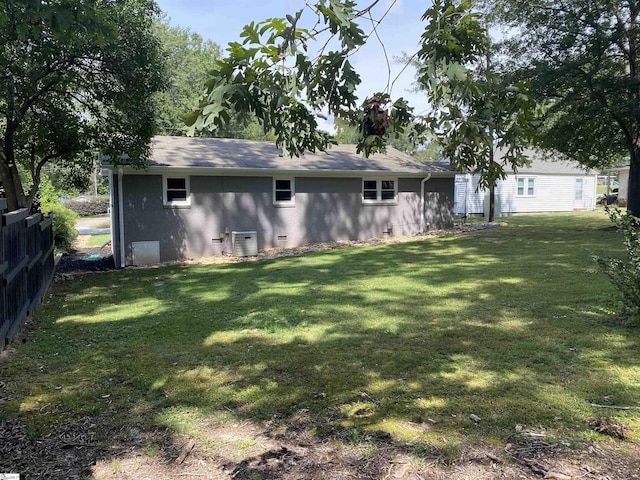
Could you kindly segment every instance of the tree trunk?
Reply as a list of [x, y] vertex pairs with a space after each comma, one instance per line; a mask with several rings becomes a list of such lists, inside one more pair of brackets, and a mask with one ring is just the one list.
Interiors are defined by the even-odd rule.
[[[494, 221], [495, 211], [495, 193], [496, 181], [492, 180], [489, 190], [489, 215], [488, 222], [490, 223]], [[495, 162], [494, 159], [494, 147], [492, 143], [489, 150], [489, 166], [493, 168]], [[490, 134], [492, 141], [493, 139], [494, 129], [490, 126]]]
[[8, 211], [13, 211], [22, 207], [19, 199], [21, 197], [17, 190], [11, 168], [7, 165], [5, 153], [0, 151], [0, 182], [4, 190], [4, 194], [6, 198]]
[[492, 222], [494, 221], [495, 211], [495, 183], [490, 186], [489, 193], [489, 213], [488, 222]]
[[635, 216], [640, 216], [640, 141], [636, 141], [630, 150], [630, 165], [629, 180], [627, 194], [627, 210]]

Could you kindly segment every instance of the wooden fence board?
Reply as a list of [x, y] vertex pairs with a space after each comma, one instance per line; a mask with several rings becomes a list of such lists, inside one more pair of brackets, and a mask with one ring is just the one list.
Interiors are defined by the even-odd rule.
[[0, 199], [0, 214], [2, 218], [0, 222], [0, 349], [4, 348], [16, 335], [28, 316], [32, 314], [44, 296], [51, 282], [54, 271], [54, 250], [52, 216], [44, 217], [39, 213], [29, 216], [26, 208], [4, 214], [7, 204], [6, 199]]

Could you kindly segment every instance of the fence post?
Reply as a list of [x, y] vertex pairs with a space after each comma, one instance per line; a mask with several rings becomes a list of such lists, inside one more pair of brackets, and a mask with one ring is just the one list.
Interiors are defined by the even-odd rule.
[[4, 349], [5, 343], [5, 338], [9, 327], [7, 307], [6, 289], [4, 281], [4, 275], [8, 267], [5, 255], [4, 240], [4, 231], [2, 218], [7, 207], [7, 202], [5, 198], [0, 198], [0, 341], [2, 345], [0, 349]]

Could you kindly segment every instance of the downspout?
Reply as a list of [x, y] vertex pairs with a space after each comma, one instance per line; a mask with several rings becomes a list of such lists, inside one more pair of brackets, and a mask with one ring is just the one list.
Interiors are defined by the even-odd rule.
[[119, 244], [120, 252], [120, 268], [125, 268], [125, 261], [124, 232], [123, 203], [124, 205], [123, 196], [122, 182], [123, 174], [123, 169], [119, 167], [118, 172], [118, 197], [119, 237], [120, 239]]
[[423, 178], [421, 182], [421, 191], [420, 214], [420, 233], [424, 233], [426, 228], [425, 204], [425, 183], [431, 179], [432, 174], [430, 172], [427, 177]]
[[113, 170], [109, 170], [108, 173], [109, 190], [110, 200], [109, 211], [111, 230], [110, 228], [111, 240], [111, 252], [115, 260], [116, 254], [115, 247], [117, 242], [115, 240], [116, 228], [114, 227], [115, 223], [117, 201], [115, 197], [115, 185], [114, 174]]

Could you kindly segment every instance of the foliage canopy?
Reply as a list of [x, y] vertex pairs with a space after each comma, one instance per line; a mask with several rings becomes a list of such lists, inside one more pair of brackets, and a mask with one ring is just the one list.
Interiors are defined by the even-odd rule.
[[[26, 0], [14, 0], [0, 3], [0, 167], [0, 178], [11, 210], [32, 206], [45, 165], [52, 163], [63, 165], [80, 164], [95, 160], [83, 153], [97, 147], [116, 160], [125, 151], [128, 156], [127, 162], [137, 165], [145, 164], [155, 119], [152, 95], [162, 87], [164, 78], [158, 41], [151, 29], [151, 22], [158, 12], [155, 3], [147, 0], [91, 0], [80, 2], [69, 0], [38, 1]], [[21, 177], [19, 165], [28, 173], [28, 178]]]
[[[483, 186], [491, 186], [504, 175], [505, 166], [516, 167], [524, 162], [521, 152], [528, 122], [532, 120], [533, 105], [524, 84], [510, 85], [488, 69], [478, 70], [488, 50], [488, 35], [470, 1], [448, 0], [438, 1], [425, 13], [426, 27], [417, 57], [423, 66], [418, 80], [434, 107], [430, 118], [415, 117], [405, 99], [392, 99], [388, 92], [374, 93], [358, 105], [355, 90], [361, 79], [349, 59], [368, 39], [359, 22], [378, 2], [357, 11], [354, 1], [321, 0], [285, 18], [274, 18], [246, 25], [240, 36], [242, 41], [229, 44], [226, 57], [217, 61], [207, 81], [207, 92], [199, 108], [187, 118], [192, 132], [223, 129], [237, 113], [254, 115], [264, 128], [275, 132], [277, 145], [290, 155], [300, 155], [306, 150], [325, 150], [335, 139], [318, 128], [317, 111], [333, 115], [338, 125], [355, 125], [357, 129], [357, 150], [365, 155], [385, 151], [387, 145], [403, 138], [414, 144], [424, 142], [428, 135], [436, 134], [455, 167], [481, 174]], [[508, 151], [501, 162], [495, 162], [491, 154], [496, 141]], [[304, 27], [304, 13], [309, 13], [317, 21], [309, 28]], [[311, 48], [312, 43], [322, 45], [318, 52]]]
[[628, 157], [631, 168], [629, 186], [628, 208], [637, 215], [640, 211], [640, 3], [634, 0], [539, 0], [524, 2], [512, 0], [494, 0], [488, 2], [495, 18], [513, 33], [505, 43], [506, 66], [531, 84], [532, 95], [545, 106], [543, 129], [537, 137], [539, 145], [559, 151], [589, 167], [604, 167]]

